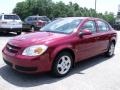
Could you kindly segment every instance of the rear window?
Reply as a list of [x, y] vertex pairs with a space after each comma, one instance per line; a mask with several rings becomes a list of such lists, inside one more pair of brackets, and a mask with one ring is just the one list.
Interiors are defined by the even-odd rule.
[[27, 21], [36, 21], [37, 19], [37, 17], [29, 17], [28, 16]]
[[19, 16], [15, 15], [4, 15], [4, 19], [8, 19], [9, 20], [11, 19], [15, 20], [19, 20]]
[[46, 17], [39, 17], [39, 20], [45, 21], [49, 21], [50, 20]]

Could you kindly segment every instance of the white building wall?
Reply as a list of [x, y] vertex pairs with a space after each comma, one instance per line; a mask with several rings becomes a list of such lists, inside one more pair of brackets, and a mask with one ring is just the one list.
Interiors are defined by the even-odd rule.
[[120, 3], [118, 6], [118, 12], [120, 12]]

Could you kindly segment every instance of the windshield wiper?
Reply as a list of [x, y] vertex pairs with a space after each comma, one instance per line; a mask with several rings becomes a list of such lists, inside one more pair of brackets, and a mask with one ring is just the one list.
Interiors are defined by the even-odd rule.
[[45, 30], [40, 32], [51, 32], [56, 33], [67, 34], [67, 33], [56, 31]]
[[43, 31], [40, 32], [51, 32], [58, 33], [56, 31], [45, 30]]

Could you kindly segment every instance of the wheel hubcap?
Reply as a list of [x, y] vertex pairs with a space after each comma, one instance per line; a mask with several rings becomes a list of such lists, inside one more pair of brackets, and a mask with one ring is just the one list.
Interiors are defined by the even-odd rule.
[[110, 53], [111, 57], [114, 53], [114, 48], [115, 50], [114, 44], [111, 44], [109, 51], [109, 55]]
[[66, 56], [62, 56], [59, 60], [58, 62], [57, 69], [60, 74], [66, 74], [69, 70], [71, 66], [71, 61], [70, 57]]

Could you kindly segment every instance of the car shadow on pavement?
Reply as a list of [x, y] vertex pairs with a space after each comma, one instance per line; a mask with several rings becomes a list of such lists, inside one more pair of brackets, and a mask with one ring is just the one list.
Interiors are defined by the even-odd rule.
[[15, 33], [0, 33], [0, 37], [10, 37], [17, 36], [17, 34]]
[[0, 76], [6, 81], [11, 84], [16, 85], [14, 86], [25, 87], [30, 87], [42, 85], [46, 84], [50, 84], [53, 83], [58, 82], [75, 74], [82, 75], [86, 74], [87, 73], [82, 73], [82, 71], [90, 68], [94, 66], [107, 60], [109, 60], [109, 58], [105, 57], [102, 55], [98, 56], [97, 56], [93, 58], [86, 60], [76, 64], [75, 66], [67, 76], [60, 78], [56, 78], [50, 77], [52, 76], [48, 73], [33, 75], [24, 74], [17, 72], [13, 70], [9, 67], [6, 65], [0, 68]]

